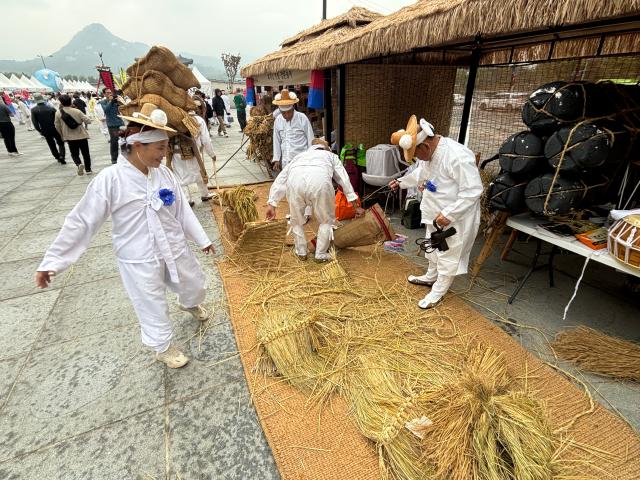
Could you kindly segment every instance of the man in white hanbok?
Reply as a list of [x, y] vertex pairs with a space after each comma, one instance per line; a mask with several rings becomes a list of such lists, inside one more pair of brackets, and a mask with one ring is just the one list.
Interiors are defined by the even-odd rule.
[[298, 155], [284, 167], [272, 185], [268, 201], [267, 220], [275, 219], [278, 202], [286, 195], [289, 204], [290, 222], [294, 239], [296, 255], [303, 260], [307, 258], [307, 242], [304, 231], [305, 217], [305, 208], [312, 207], [319, 225], [315, 255], [315, 259], [322, 262], [330, 260], [329, 248], [333, 235], [333, 224], [335, 220], [335, 193], [332, 180], [342, 187], [344, 193], [356, 210], [356, 216], [364, 215], [364, 210], [357, 206], [357, 197], [350, 182], [348, 175], [338, 156], [329, 151], [328, 144], [322, 140], [315, 140], [313, 145], [309, 150]]
[[300, 101], [294, 92], [283, 89], [280, 93], [276, 95], [273, 104], [277, 105], [281, 113], [275, 118], [273, 130], [273, 156], [272, 161], [274, 170], [278, 171], [285, 168], [288, 163], [298, 154], [307, 151], [311, 146], [314, 139], [314, 133], [309, 119], [302, 113], [294, 109], [294, 105]]
[[449, 249], [445, 251], [435, 250], [425, 255], [429, 263], [427, 272], [420, 276], [409, 276], [410, 283], [431, 287], [431, 291], [419, 302], [419, 306], [424, 309], [432, 308], [441, 302], [456, 276], [467, 273], [470, 253], [480, 225], [480, 197], [484, 190], [473, 152], [452, 139], [435, 135], [432, 125], [421, 118], [419, 125], [413, 115], [406, 130], [396, 132], [392, 138], [392, 143], [398, 144], [405, 150], [405, 158], [412, 160], [413, 154], [417, 158], [418, 166], [410, 173], [390, 183], [391, 189], [419, 187], [423, 192], [421, 203], [422, 221], [426, 226], [426, 238], [430, 238], [431, 234], [436, 230], [433, 224], [434, 219], [440, 227], [455, 228], [456, 233], [447, 239]]
[[41, 288], [47, 287], [53, 276], [64, 271], [81, 257], [104, 222], [111, 216], [113, 244], [122, 280], [139, 320], [143, 344], [155, 350], [157, 359], [171, 368], [183, 367], [189, 360], [172, 342], [173, 332], [166, 296], [166, 287], [177, 294], [181, 309], [190, 312], [197, 320], [206, 321], [210, 315], [201, 305], [205, 298], [206, 278], [186, 240], [194, 241], [205, 253], [213, 252], [213, 246], [188, 204], [172, 172], [161, 163], [166, 151], [168, 139], [166, 131], [175, 131], [166, 126], [167, 118], [164, 112], [147, 103], [132, 117], [122, 117], [132, 122], [128, 125], [123, 152], [115, 165], [102, 171], [88, 186], [85, 195], [69, 214], [59, 234], [47, 251], [36, 273], [36, 284]]

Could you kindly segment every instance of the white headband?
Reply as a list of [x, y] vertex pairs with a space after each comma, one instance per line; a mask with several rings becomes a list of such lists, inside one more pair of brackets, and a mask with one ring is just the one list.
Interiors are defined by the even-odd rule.
[[140, 132], [126, 137], [125, 142], [127, 145], [131, 145], [135, 142], [139, 142], [145, 144], [158, 142], [166, 140], [169, 138], [166, 131], [158, 129], [150, 129], [148, 130], [143, 130]]
[[281, 105], [283, 106], [279, 106], [280, 111], [285, 112], [290, 110], [293, 109], [293, 105]]

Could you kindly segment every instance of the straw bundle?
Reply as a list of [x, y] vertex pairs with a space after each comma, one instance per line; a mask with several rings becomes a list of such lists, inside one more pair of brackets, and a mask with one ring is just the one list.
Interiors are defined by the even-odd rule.
[[640, 381], [640, 345], [614, 337], [584, 326], [560, 332], [553, 343], [553, 347], [558, 356], [573, 363], [586, 371], [621, 379]]
[[238, 240], [234, 252], [234, 256], [245, 264], [253, 267], [262, 268], [276, 267], [279, 264], [284, 246], [287, 229], [287, 219], [265, 222], [250, 222], [245, 224], [245, 228]]
[[138, 60], [126, 70], [129, 77], [139, 77], [149, 70], [153, 70], [161, 72], [168, 76], [172, 83], [177, 87], [186, 90], [195, 87], [200, 89], [200, 83], [190, 69], [179, 61], [175, 55], [170, 50], [165, 47], [159, 46], [153, 46], [146, 55]]
[[171, 81], [164, 73], [153, 70], [148, 70], [140, 77], [133, 77], [129, 78], [122, 88], [124, 93], [131, 98], [139, 98], [146, 94], [156, 94], [164, 98], [173, 105], [186, 111], [195, 110], [196, 106], [193, 100], [185, 90], [175, 86]]
[[134, 112], [139, 111], [143, 103], [152, 103], [167, 113], [168, 125], [174, 128], [179, 132], [185, 134], [190, 134], [194, 139], [200, 134], [199, 126], [196, 120], [190, 116], [183, 110], [173, 105], [161, 96], [154, 94], [145, 94], [140, 98], [119, 107], [120, 113], [129, 116]]
[[229, 207], [236, 212], [243, 225], [249, 222], [256, 222], [258, 219], [258, 212], [255, 203], [257, 199], [256, 193], [252, 190], [247, 189], [243, 186], [240, 186], [233, 189], [227, 189], [220, 192], [223, 204]]
[[423, 397], [427, 407], [425, 413], [434, 425], [426, 430], [423, 444], [426, 458], [434, 465], [438, 476], [452, 480], [487, 479], [552, 480], [554, 474], [552, 464], [556, 447], [552, 433], [541, 405], [524, 393], [510, 391], [512, 380], [507, 373], [504, 357], [491, 349], [480, 346], [470, 351], [467, 364], [462, 370], [457, 381], [445, 384]]
[[272, 114], [259, 116], [252, 116], [248, 119], [247, 124], [244, 130], [244, 134], [249, 138], [250, 142], [247, 151], [247, 158], [254, 161], [269, 164], [273, 156], [273, 132], [274, 118]]
[[300, 389], [307, 392], [311, 391], [316, 382], [316, 378], [322, 367], [321, 359], [315, 352], [315, 346], [316, 342], [313, 337], [313, 329], [309, 328], [314, 321], [314, 317], [301, 312], [277, 310], [268, 312], [257, 325], [258, 355], [256, 371], [272, 376], [280, 375], [288, 380], [291, 384]]

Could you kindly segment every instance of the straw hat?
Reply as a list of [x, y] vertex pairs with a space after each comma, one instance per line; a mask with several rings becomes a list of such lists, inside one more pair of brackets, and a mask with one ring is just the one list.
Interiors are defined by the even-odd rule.
[[167, 126], [168, 119], [166, 113], [155, 105], [150, 103], [144, 103], [139, 112], [133, 112], [131, 116], [122, 115], [119, 117], [128, 121], [166, 131], [176, 133], [176, 130]]
[[297, 96], [294, 92], [290, 92], [286, 89], [282, 89], [280, 93], [276, 94], [275, 98], [272, 103], [279, 106], [286, 106], [295, 104], [299, 102], [299, 98]]
[[424, 119], [421, 119], [419, 125], [416, 116], [412, 115], [409, 120], [407, 126], [404, 130], [398, 130], [391, 135], [391, 144], [400, 146], [404, 152], [404, 157], [407, 162], [411, 163], [413, 160], [417, 146], [425, 141], [427, 137], [434, 137], [434, 127]]

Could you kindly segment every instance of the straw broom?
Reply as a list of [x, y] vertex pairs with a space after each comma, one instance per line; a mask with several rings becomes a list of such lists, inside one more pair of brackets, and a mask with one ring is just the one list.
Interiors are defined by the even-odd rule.
[[576, 328], [563, 331], [558, 334], [552, 346], [559, 357], [571, 362], [584, 370], [595, 373], [625, 380], [640, 381], [640, 344], [624, 340], [584, 326], [580, 326]]

